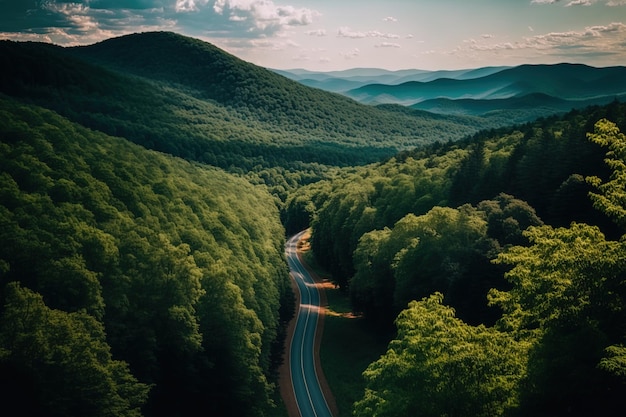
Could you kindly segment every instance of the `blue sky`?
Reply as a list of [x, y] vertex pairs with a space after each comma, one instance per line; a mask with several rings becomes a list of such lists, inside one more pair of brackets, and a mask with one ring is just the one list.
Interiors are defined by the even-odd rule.
[[435, 70], [489, 66], [569, 62], [599, 66], [626, 65], [626, 0], [81, 0], [0, 0], [0, 39], [44, 41], [66, 46], [89, 44], [124, 34], [157, 30], [172, 31], [207, 41], [247, 61], [266, 67], [281, 69], [303, 68], [323, 71], [362, 67], [384, 68], [393, 70], [412, 68]]

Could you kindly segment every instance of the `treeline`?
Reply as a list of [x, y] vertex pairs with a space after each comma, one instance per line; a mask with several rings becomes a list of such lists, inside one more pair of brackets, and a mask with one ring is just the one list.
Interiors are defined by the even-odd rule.
[[361, 165], [387, 158], [400, 150], [431, 142], [455, 140], [490, 125], [483, 119], [443, 117], [395, 106], [377, 108], [361, 105], [341, 96], [306, 87], [267, 70], [242, 61], [205, 42], [170, 33], [146, 33], [118, 38], [87, 47], [67, 48], [37, 43], [0, 42], [0, 60], [5, 64], [0, 79], [0, 92], [20, 100], [54, 110], [72, 121], [113, 136], [123, 137], [142, 146], [191, 160], [213, 165], [242, 175], [263, 172], [259, 178], [271, 175], [272, 191], [284, 199], [287, 193], [283, 188], [301, 180], [302, 172], [313, 173], [301, 184], [325, 178], [325, 167]]
[[[609, 241], [597, 226], [573, 222], [568, 227], [532, 226], [523, 233], [530, 241], [529, 245], [507, 247], [496, 259], [496, 263], [511, 267], [504, 276], [511, 285], [509, 290], [489, 290], [489, 303], [503, 309], [503, 315], [494, 326], [470, 325], [457, 318], [455, 309], [444, 305], [445, 296], [438, 292], [419, 301], [411, 301], [396, 319], [398, 333], [385, 354], [364, 372], [367, 385], [362, 399], [355, 403], [354, 414], [358, 416], [444, 415], [507, 416], [568, 416], [613, 415], [620, 409], [626, 389], [626, 303], [626, 262], [626, 246], [623, 238]], [[593, 142], [607, 148], [607, 163], [612, 169], [610, 180], [603, 181], [597, 177], [587, 177], [588, 181], [596, 187], [590, 196], [596, 208], [610, 216], [623, 232], [626, 225], [626, 203], [624, 199], [626, 156], [626, 138], [612, 122], [602, 118], [589, 136]]]
[[443, 144], [438, 143], [404, 152], [383, 162], [369, 166], [344, 169], [334, 180], [323, 181], [304, 187], [290, 195], [281, 214], [287, 230], [291, 233], [313, 224], [312, 243], [319, 260], [333, 275], [340, 285], [345, 285], [355, 271], [352, 256], [360, 238], [366, 232], [392, 226], [406, 214], [422, 215], [435, 206], [445, 206], [455, 208], [467, 203], [477, 206], [481, 201], [491, 200], [503, 193], [528, 203], [540, 218], [548, 224], [567, 225], [572, 221], [585, 222], [601, 226], [604, 232], [614, 236], [617, 232], [607, 216], [594, 209], [586, 194], [592, 189], [584, 180], [584, 176], [595, 175], [605, 178], [609, 171], [603, 162], [604, 154], [601, 148], [589, 142], [585, 134], [593, 129], [594, 121], [604, 118], [615, 119], [619, 127], [626, 125], [624, 104], [615, 102], [607, 106], [589, 108], [585, 111], [574, 111], [562, 116], [543, 119], [516, 127], [484, 131], [459, 142]]
[[286, 322], [293, 316], [294, 302], [284, 256], [284, 233], [274, 199], [265, 190], [217, 169], [198, 165], [154, 152], [69, 122], [50, 111], [2, 98], [0, 107], [0, 282], [0, 397], [4, 408], [35, 416], [166, 416], [179, 415], [260, 416], [277, 414], [277, 370], [281, 360]]
[[[354, 310], [385, 329], [395, 322], [398, 332], [387, 353], [364, 373], [367, 385], [363, 399], [355, 404], [355, 415], [577, 415], [602, 414], [618, 407], [619, 397], [626, 392], [624, 376], [624, 308], [623, 221], [617, 218], [623, 210], [623, 136], [616, 131], [626, 126], [626, 105], [617, 103], [546, 119], [513, 128], [483, 132], [463, 142], [406, 152], [381, 164], [351, 170], [334, 180], [306, 186], [289, 198], [282, 214], [288, 228], [313, 226], [312, 246], [316, 257], [351, 298]], [[611, 117], [618, 125], [603, 122], [593, 129], [597, 121]]]

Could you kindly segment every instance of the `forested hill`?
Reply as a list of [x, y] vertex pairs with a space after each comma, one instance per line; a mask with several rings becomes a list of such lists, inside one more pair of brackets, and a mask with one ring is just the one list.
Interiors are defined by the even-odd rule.
[[234, 57], [205, 42], [167, 32], [130, 35], [81, 48], [64, 48], [35, 43], [0, 42], [0, 56], [3, 62], [0, 92], [52, 109], [76, 122], [111, 135], [120, 136], [150, 148], [225, 168], [248, 170], [271, 167], [301, 167], [301, 163], [318, 163], [330, 165], [351, 165], [372, 162], [401, 150], [430, 142], [456, 140], [485, 126], [485, 121], [475, 117], [442, 117], [423, 112], [365, 106], [338, 95], [310, 88]]
[[[320, 130], [333, 138], [342, 133], [347, 142], [368, 146], [370, 141], [394, 143], [389, 139], [402, 137], [392, 133], [392, 129], [399, 129], [401, 123], [409, 123], [410, 127], [401, 129], [405, 143], [396, 143], [395, 149], [403, 147], [408, 139], [415, 144], [452, 139], [445, 131], [448, 123], [453, 125], [479, 124], [476, 119], [464, 118], [450, 118], [448, 122], [437, 117], [417, 112], [408, 118], [406, 114], [398, 115], [368, 106], [363, 106], [338, 94], [329, 94], [320, 90], [309, 88], [266, 69], [244, 61], [206, 42], [169, 32], [151, 32], [110, 39], [94, 45], [70, 49], [72, 54], [125, 73], [130, 73], [154, 80], [162, 81], [186, 88], [191, 93], [235, 109], [245, 109], [246, 113], [256, 119], [273, 123], [292, 130]], [[442, 136], [432, 138], [432, 132], [418, 130], [429, 126], [433, 117], [442, 123]]]
[[625, 371], [626, 356], [626, 248], [625, 153], [626, 104], [615, 102], [609, 105], [594, 107], [513, 127], [481, 132], [464, 141], [407, 152], [380, 163], [354, 169], [330, 181], [323, 181], [301, 188], [289, 197], [283, 215], [288, 228], [312, 227], [311, 246], [316, 258], [350, 298], [353, 311], [364, 315], [375, 334], [394, 325], [397, 333], [388, 350], [364, 372], [365, 386], [353, 399], [353, 415], [367, 417], [374, 415], [563, 416], [609, 415], [621, 408], [626, 387]]
[[144, 149], [125, 140], [90, 130], [41, 108], [0, 97], [0, 364], [1, 408], [32, 416], [189, 416], [206, 415], [258, 417], [278, 415], [276, 376], [283, 349], [285, 324], [293, 313], [293, 298], [284, 254], [284, 233], [273, 197], [261, 188], [218, 169], [200, 165]]

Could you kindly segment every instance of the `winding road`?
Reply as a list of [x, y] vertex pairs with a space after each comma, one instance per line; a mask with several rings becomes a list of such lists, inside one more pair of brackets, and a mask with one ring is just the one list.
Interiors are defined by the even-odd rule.
[[300, 416], [305, 417], [332, 417], [328, 403], [323, 393], [316, 370], [315, 361], [315, 338], [320, 312], [320, 295], [314, 280], [299, 259], [297, 252], [297, 243], [305, 232], [301, 232], [292, 237], [287, 241], [285, 251], [291, 273], [297, 285], [297, 289], [300, 295], [300, 303], [297, 313], [295, 328], [290, 345], [289, 365], [294, 394]]

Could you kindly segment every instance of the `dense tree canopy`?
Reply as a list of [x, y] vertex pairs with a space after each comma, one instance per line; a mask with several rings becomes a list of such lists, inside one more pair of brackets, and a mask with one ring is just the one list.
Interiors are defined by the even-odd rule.
[[[442, 305], [443, 297], [440, 292], [411, 303], [396, 319], [397, 337], [388, 345], [390, 350], [364, 372], [367, 385], [362, 399], [355, 404], [355, 416], [444, 415], [520, 415], [563, 416], [610, 415], [621, 408], [622, 399], [626, 391], [625, 364], [626, 316], [626, 248], [623, 238], [609, 241], [597, 226], [573, 222], [569, 227], [531, 226], [523, 233], [528, 243], [506, 246], [495, 262], [511, 267], [504, 275], [511, 287], [505, 290], [492, 289], [489, 294], [490, 304], [499, 306], [504, 313], [493, 327], [472, 326], [456, 318], [454, 310]], [[597, 206], [621, 225], [623, 179], [621, 175], [624, 159], [623, 150], [626, 140], [613, 123], [601, 119], [589, 137], [593, 142], [609, 148], [607, 162], [613, 173], [606, 184], [593, 177], [588, 180], [598, 188], [592, 195]], [[371, 244], [379, 236], [388, 240], [394, 231], [367, 234], [364, 243]], [[416, 232], [406, 247], [407, 252], [419, 246], [423, 236]], [[457, 237], [451, 248], [465, 241]], [[393, 260], [399, 265], [402, 261], [402, 254]]]
[[[386, 227], [390, 227], [408, 213], [423, 214], [436, 205], [444, 205], [449, 185], [449, 178], [465, 151], [453, 149], [449, 152], [440, 154], [434, 153], [427, 157], [416, 159], [408, 157], [403, 160], [392, 158], [387, 162], [346, 172], [344, 176], [327, 183], [327, 187], [317, 184], [311, 185], [322, 198], [316, 197], [311, 201], [319, 203], [313, 211], [313, 232], [312, 247], [320, 263], [330, 271], [338, 284], [347, 287], [349, 277], [354, 274], [353, 253], [362, 235], [367, 232]], [[296, 214], [302, 207], [294, 205], [298, 197], [291, 197], [287, 201], [285, 211], [293, 218], [298, 218]], [[294, 195], [308, 192], [306, 187]]]
[[[356, 270], [352, 256], [363, 233], [392, 226], [407, 214], [423, 215], [435, 206], [457, 208], [469, 202], [489, 216], [488, 231], [501, 245], [522, 243], [526, 240], [519, 231], [533, 224], [533, 215], [554, 226], [566, 226], [573, 221], [598, 225], [606, 235], [615, 238], [621, 234], [605, 213], [595, 209], [588, 197], [593, 185], [585, 177], [609, 178], [609, 170], [603, 165], [603, 150], [586, 139], [586, 133], [594, 128], [591, 120], [598, 120], [607, 115], [626, 113], [626, 106], [616, 102], [610, 105], [572, 112], [562, 117], [554, 117], [514, 128], [486, 131], [460, 142], [444, 145], [438, 144], [402, 153], [381, 163], [342, 171], [329, 180], [303, 187], [290, 195], [283, 208], [283, 218], [289, 231], [308, 224], [313, 226], [312, 246], [320, 263], [330, 271], [337, 283], [347, 288]], [[506, 208], [515, 216], [503, 215], [494, 203], [480, 203], [495, 200], [503, 192], [520, 202]], [[621, 124], [626, 122], [623, 117], [616, 117]]]
[[5, 286], [4, 309], [0, 322], [0, 338], [2, 345], [0, 352], [0, 366], [3, 382], [3, 406], [21, 415], [82, 416], [119, 416], [136, 417], [141, 416], [140, 409], [148, 397], [149, 386], [140, 382], [130, 373], [127, 362], [113, 360], [102, 324], [94, 317], [84, 312], [69, 313], [61, 310], [52, 310], [46, 306], [41, 295], [22, 287], [16, 281]]
[[363, 374], [368, 384], [363, 399], [355, 403], [355, 416], [483, 416], [488, 417], [501, 415], [517, 405], [517, 388], [524, 370], [527, 343], [517, 341], [509, 335], [483, 326], [474, 327], [466, 324], [455, 316], [454, 310], [441, 304], [444, 297], [438, 292], [418, 302], [413, 300], [396, 320], [398, 331], [397, 338], [390, 343], [388, 351], [377, 361], [371, 364]]
[[317, 259], [351, 300], [354, 310], [386, 330], [395, 323], [398, 332], [387, 352], [364, 372], [367, 388], [353, 410], [358, 416], [453, 415], [595, 415], [619, 408], [626, 390], [625, 221], [626, 106], [617, 102], [504, 129], [475, 131], [495, 126], [485, 119], [437, 117], [399, 106], [364, 107], [342, 97], [307, 88], [235, 58], [206, 43], [168, 33], [134, 35], [80, 49], [33, 43], [0, 42], [0, 56], [9, 63], [0, 75], [0, 305], [0, 386], [2, 404], [15, 404], [28, 415], [184, 416], [189, 415], [274, 416], [277, 378], [287, 320], [293, 315], [293, 298], [283, 253], [284, 235], [312, 226], [312, 247]]
[[0, 334], [0, 377], [6, 387], [14, 376], [25, 382], [21, 388], [38, 394], [20, 392], [34, 408], [66, 416], [81, 415], [196, 415], [199, 409], [210, 415], [272, 415], [276, 370], [281, 357], [285, 322], [293, 312], [293, 300], [283, 253], [284, 234], [275, 200], [265, 190], [214, 168], [191, 164], [76, 125], [49, 111], [4, 99], [0, 100], [0, 217], [1, 221]]
[[[624, 393], [624, 274], [622, 238], [624, 231], [624, 137], [619, 127], [625, 125], [626, 106], [617, 102], [603, 107], [595, 107], [510, 128], [482, 132], [464, 141], [408, 151], [381, 163], [336, 173], [335, 178], [301, 188], [286, 200], [282, 219], [300, 227], [309, 223], [313, 230], [312, 247], [319, 263], [327, 268], [334, 279], [350, 296], [353, 309], [384, 328], [395, 321], [399, 333], [387, 353], [365, 373], [367, 386], [363, 399], [356, 404], [356, 415], [405, 415], [417, 412], [415, 399], [438, 387], [448, 395], [450, 389], [473, 405], [472, 411], [459, 411], [460, 415], [587, 415], [617, 407], [617, 398]], [[474, 402], [463, 394], [463, 388], [448, 383], [444, 372], [418, 357], [413, 347], [430, 349], [419, 344], [420, 337], [407, 336], [401, 326], [418, 325], [409, 321], [403, 310], [421, 309], [433, 304], [432, 293], [443, 307], [435, 311], [445, 317], [452, 316], [471, 333], [487, 334], [478, 346], [495, 357], [495, 364], [510, 364], [516, 370], [505, 393], [490, 410], [480, 408], [490, 402], [486, 397]], [[454, 415], [455, 409], [418, 409], [425, 415]], [[452, 331], [450, 346], [464, 346], [468, 339]], [[415, 385], [406, 375], [424, 379], [422, 371], [431, 378], [428, 386]], [[454, 355], [437, 355], [447, 367], [456, 361]], [[500, 349], [486, 341], [490, 337], [508, 347]], [[503, 368], [495, 368], [494, 379], [499, 380]], [[427, 335], [432, 323], [420, 328]]]
[[476, 209], [468, 204], [455, 209], [444, 207], [435, 207], [420, 217], [410, 213], [397, 222], [391, 229], [377, 230], [363, 234], [354, 253], [355, 273], [350, 282], [350, 293], [354, 308], [365, 313], [368, 318], [383, 323], [396, 316], [412, 300], [421, 299], [436, 291], [447, 294], [449, 304], [454, 306], [462, 319], [473, 324], [491, 322], [497, 317], [497, 313], [487, 308], [485, 298], [491, 287], [503, 288], [502, 269], [489, 263], [503, 247], [522, 240], [522, 230], [529, 226], [543, 224], [531, 208], [523, 202], [503, 193], [495, 199], [481, 202]]
[[21, 100], [54, 110], [72, 121], [113, 136], [123, 137], [142, 146], [191, 160], [217, 166], [266, 184], [283, 200], [294, 187], [324, 178], [329, 166], [348, 166], [372, 163], [418, 145], [441, 141], [457, 140], [490, 124], [487, 120], [474, 117], [443, 117], [399, 106], [378, 108], [360, 104], [345, 97], [310, 88], [239, 59], [205, 42], [172, 33], [160, 32], [129, 35], [86, 47], [66, 48], [46, 44], [0, 41], [0, 56], [6, 64], [0, 78], [0, 92]]

